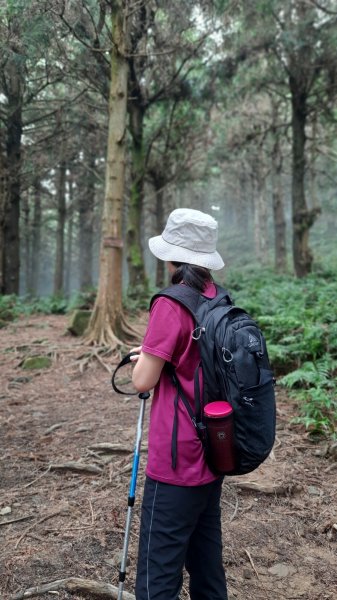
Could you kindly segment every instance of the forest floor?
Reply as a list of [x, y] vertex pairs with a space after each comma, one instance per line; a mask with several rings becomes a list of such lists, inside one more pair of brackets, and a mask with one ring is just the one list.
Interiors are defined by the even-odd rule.
[[[105, 597], [113, 598], [118, 581], [118, 556], [122, 549], [132, 457], [138, 412], [137, 399], [130, 397], [119, 397], [112, 391], [109, 373], [95, 357], [87, 361], [85, 355], [89, 351], [79, 339], [65, 334], [67, 318], [63, 316], [35, 316], [23, 318], [0, 331], [1, 358], [0, 425], [0, 596], [2, 600], [12, 599], [33, 596], [56, 597], [60, 600]], [[277, 440], [272, 454], [257, 471], [244, 477], [228, 478], [224, 481], [222, 497], [223, 533], [223, 557], [228, 580], [229, 600], [278, 600], [287, 599], [324, 600], [337, 598], [337, 461], [329, 455], [325, 442], [313, 444], [301, 428], [290, 424], [296, 407], [281, 388], [277, 390], [278, 414]], [[146, 447], [141, 458], [130, 540], [128, 570], [124, 589], [132, 595], [134, 584], [140, 505], [146, 455]], [[52, 357], [52, 365], [47, 369], [31, 371], [21, 369], [23, 359], [36, 353]], [[188, 599], [187, 576], [180, 599]], [[109, 451], [98, 444], [113, 444]], [[144, 421], [148, 421], [149, 401]]]

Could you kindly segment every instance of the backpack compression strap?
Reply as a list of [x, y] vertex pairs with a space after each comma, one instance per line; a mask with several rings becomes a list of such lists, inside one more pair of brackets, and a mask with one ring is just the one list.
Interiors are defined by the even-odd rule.
[[[174, 401], [174, 418], [172, 431], [171, 448], [171, 459], [172, 469], [176, 469], [177, 455], [177, 442], [178, 420], [178, 404], [179, 398], [181, 398], [199, 438], [204, 446], [205, 440], [205, 426], [202, 421], [200, 401], [198, 406], [196, 406], [196, 413], [194, 413], [190, 403], [186, 397], [183, 391], [179, 381], [176, 375], [174, 367], [171, 363], [167, 363], [165, 367], [169, 374], [176, 389], [176, 393]], [[199, 389], [199, 367], [197, 367], [194, 377], [195, 383]], [[200, 396], [200, 389], [199, 391], [199, 398]], [[198, 383], [196, 384], [197, 379]]]

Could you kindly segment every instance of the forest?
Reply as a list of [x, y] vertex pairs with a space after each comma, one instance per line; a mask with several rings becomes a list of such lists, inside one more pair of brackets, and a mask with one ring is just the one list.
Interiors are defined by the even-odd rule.
[[[0, 598], [16, 599], [54, 593], [60, 598], [117, 598], [118, 556], [122, 543], [130, 463], [136, 419], [133, 398], [119, 399], [110, 388], [111, 373], [121, 356], [142, 339], [151, 295], [169, 283], [164, 264], [149, 254], [147, 239], [162, 232], [169, 212], [178, 207], [191, 207], [211, 214], [219, 224], [218, 248], [226, 264], [215, 278], [258, 323], [265, 335], [276, 382], [278, 437], [271, 456], [252, 478], [227, 478], [223, 494], [224, 557], [231, 600], [332, 599], [337, 581], [336, 559], [337, 376], [337, 144], [337, 5], [335, 0], [170, 0], [0, 0], [0, 345], [1, 349], [0, 452], [2, 462], [0, 512]], [[133, 599], [139, 509], [137, 505], [124, 600]], [[184, 584], [181, 600], [190, 597]]]

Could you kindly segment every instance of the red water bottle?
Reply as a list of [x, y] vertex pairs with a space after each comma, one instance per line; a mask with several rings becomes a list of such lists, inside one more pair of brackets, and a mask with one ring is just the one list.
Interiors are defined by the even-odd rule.
[[207, 456], [209, 465], [212, 469], [220, 474], [231, 473], [235, 468], [234, 434], [233, 429], [233, 410], [231, 404], [225, 401], [216, 401], [208, 403], [204, 408], [205, 422], [207, 433]]

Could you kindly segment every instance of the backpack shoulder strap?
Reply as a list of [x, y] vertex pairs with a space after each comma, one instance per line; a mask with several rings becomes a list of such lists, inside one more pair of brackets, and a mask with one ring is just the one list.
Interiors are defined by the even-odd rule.
[[175, 284], [170, 286], [155, 294], [151, 299], [150, 308], [155, 300], [159, 297], [167, 297], [176, 300], [185, 306], [192, 314], [195, 320], [198, 321], [197, 316], [198, 308], [206, 302], [211, 309], [223, 301], [227, 305], [233, 305], [232, 299], [227, 291], [223, 288], [217, 285], [216, 284], [217, 295], [211, 299], [206, 297], [190, 286], [178, 284]]

